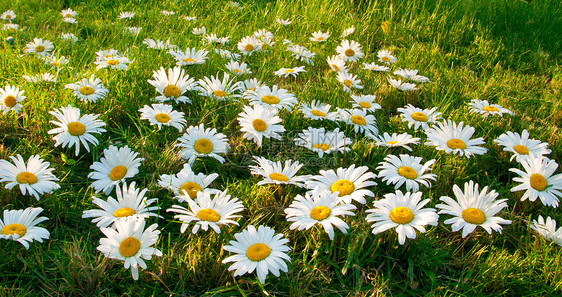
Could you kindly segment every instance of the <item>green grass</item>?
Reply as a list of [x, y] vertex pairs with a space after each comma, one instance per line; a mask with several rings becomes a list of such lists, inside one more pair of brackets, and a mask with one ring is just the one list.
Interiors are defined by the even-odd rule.
[[[362, 296], [552, 296], [562, 294], [562, 248], [541, 238], [527, 226], [540, 214], [562, 222], [562, 214], [538, 202], [520, 201], [521, 193], [511, 193], [514, 174], [507, 170], [517, 165], [492, 141], [506, 131], [529, 130], [531, 137], [550, 143], [551, 158], [560, 163], [562, 150], [561, 62], [562, 6], [558, 0], [531, 1], [505, 0], [482, 1], [426, 0], [396, 1], [241, 1], [242, 9], [229, 8], [228, 1], [28, 1], [0, 2], [0, 13], [11, 8], [18, 15], [15, 21], [23, 30], [16, 32], [14, 45], [0, 45], [0, 86], [17, 85], [24, 89], [27, 97], [21, 113], [0, 116], [0, 160], [10, 156], [39, 154], [54, 167], [62, 188], [37, 200], [14, 190], [0, 189], [0, 204], [4, 210], [42, 207], [49, 220], [41, 224], [51, 232], [51, 238], [42, 244], [35, 241], [27, 251], [18, 242], [0, 242], [0, 295], [189, 295], [244, 296], [263, 295]], [[355, 141], [351, 152], [318, 159], [316, 155], [290, 145], [297, 132], [322, 123], [310, 123], [297, 113], [281, 112], [287, 132], [282, 141], [267, 140], [261, 148], [242, 138], [236, 118], [243, 104], [223, 104], [192, 94], [193, 105], [176, 105], [174, 109], [184, 111], [189, 125], [204, 123], [227, 135], [232, 147], [224, 166], [213, 160], [196, 161], [194, 171], [220, 174], [214, 185], [243, 200], [246, 210], [239, 227], [223, 228], [223, 234], [179, 232], [179, 225], [165, 210], [174, 204], [172, 193], [157, 186], [159, 175], [176, 173], [183, 167], [174, 145], [180, 134], [172, 129], [157, 130], [139, 118], [138, 108], [151, 103], [156, 91], [147, 81], [160, 66], [168, 68], [176, 64], [171, 56], [142, 45], [143, 38], [166, 39], [181, 47], [205, 48], [198, 36], [191, 35], [191, 28], [205, 26], [208, 33], [232, 37], [227, 49], [236, 52], [237, 41], [261, 28], [275, 33], [275, 49], [245, 58], [255, 77], [293, 92], [302, 103], [317, 100], [348, 108], [348, 99], [324, 61], [335, 52], [341, 31], [353, 24], [357, 29], [349, 38], [362, 44], [365, 57], [361, 62], [374, 62], [379, 49], [390, 49], [398, 58], [397, 67], [418, 69], [433, 81], [414, 94], [405, 95], [390, 88], [383, 74], [367, 72], [357, 62], [349, 68], [363, 80], [363, 94], [376, 94], [383, 109], [375, 113], [381, 132], [412, 132], [400, 120], [396, 109], [410, 103], [422, 108], [437, 107], [447, 118], [476, 127], [476, 137], [485, 137], [488, 154], [468, 159], [439, 152], [430, 147], [416, 146], [413, 155], [437, 160], [433, 172], [439, 176], [430, 189], [421, 188], [433, 208], [442, 195], [453, 195], [451, 186], [473, 180], [497, 190], [510, 204], [501, 216], [514, 222], [492, 236], [480, 229], [464, 239], [442, 222], [401, 247], [394, 232], [373, 235], [364, 213], [373, 203], [358, 207], [355, 217], [345, 219], [350, 226], [349, 235], [337, 234], [332, 242], [320, 228], [299, 232], [289, 230], [283, 211], [301, 190], [290, 187], [258, 187], [248, 168], [253, 154], [279, 160], [292, 159], [304, 162], [303, 175], [353, 164], [368, 166], [373, 173], [386, 154], [408, 153], [377, 148], [342, 124], [341, 128]], [[82, 211], [93, 208], [91, 196], [106, 197], [92, 192], [89, 167], [110, 144], [127, 145], [145, 159], [134, 182], [150, 190], [149, 197], [159, 197], [161, 220], [151, 219], [163, 231], [157, 244], [164, 256], [153, 258], [147, 270], [140, 270], [140, 281], [134, 281], [121, 262], [105, 258], [96, 248], [102, 234], [90, 221], [81, 219]], [[260, 286], [254, 274], [234, 278], [221, 261], [230, 254], [221, 248], [248, 224], [270, 226], [290, 239], [292, 264], [278, 279], [270, 275], [266, 284]], [[47, 131], [53, 128], [49, 111], [69, 104], [80, 108], [83, 113], [100, 113], [108, 131], [97, 138], [101, 144], [76, 158], [73, 150], [57, 148]], [[28, 84], [22, 77], [52, 70], [40, 60], [23, 54], [22, 48], [35, 37], [52, 40], [58, 53], [70, 59], [70, 66], [59, 71], [57, 84]], [[281, 43], [285, 37], [316, 52], [315, 66], [306, 66], [307, 72], [294, 79], [280, 79], [271, 74], [279, 68], [305, 65], [293, 59]], [[63, 86], [94, 74], [110, 89], [106, 99], [92, 105], [79, 101]], [[127, 72], [95, 70], [94, 52], [113, 47], [134, 60]], [[474, 98], [490, 100], [514, 111], [515, 117], [486, 118], [469, 113], [466, 103]], [[225, 70], [226, 61], [210, 53], [206, 64], [187, 68], [187, 74], [198, 79]], [[79, 12], [75, 25], [63, 23], [59, 11], [69, 7]], [[327, 43], [312, 44], [308, 39], [317, 29], [333, 33]], [[129, 10], [138, 13], [132, 21], [116, 21], [119, 12]], [[143, 27], [137, 38], [121, 34], [125, 26]], [[375, 200], [394, 189], [378, 180]], [[73, 32], [80, 40], [74, 44], [59, 39], [61, 32]], [[276, 17], [292, 19], [293, 24], [283, 28], [274, 21]], [[191, 23], [178, 18], [184, 15], [196, 15], [198, 20]], [[388, 34], [379, 27], [383, 21], [391, 22]], [[160, 10], [175, 10], [176, 16], [162, 16]], [[338, 125], [326, 123], [328, 130]]]

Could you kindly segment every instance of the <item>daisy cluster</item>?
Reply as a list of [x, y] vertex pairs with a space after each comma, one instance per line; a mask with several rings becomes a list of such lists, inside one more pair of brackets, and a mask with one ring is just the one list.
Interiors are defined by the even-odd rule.
[[[373, 94], [363, 93], [365, 85], [361, 78], [374, 72], [398, 92], [416, 94], [432, 81], [414, 69], [397, 68], [398, 58], [388, 49], [379, 49], [374, 62], [367, 61], [372, 50], [351, 39], [356, 27], [349, 27], [334, 38], [334, 31], [315, 31], [301, 45], [286, 39], [282, 40], [267, 29], [260, 29], [236, 41], [230, 36], [218, 36], [192, 16], [181, 16], [185, 22], [197, 23], [191, 32], [199, 42], [193, 47], [183, 47], [167, 40], [147, 38], [134, 41], [141, 51], [158, 50], [169, 62], [153, 70], [152, 76], [143, 78], [151, 86], [149, 98], [139, 105], [136, 118], [155, 130], [174, 135], [177, 154], [184, 163], [180, 171], [159, 175], [158, 185], [169, 192], [167, 199], [174, 199], [174, 205], [162, 212], [158, 198], [151, 197], [148, 185], [137, 184], [141, 167], [148, 158], [127, 145], [108, 144], [108, 116], [81, 112], [114, 95], [99, 73], [118, 72], [125, 78], [130, 66], [140, 63], [127, 51], [101, 49], [91, 58], [93, 70], [80, 73], [78, 79], [40, 75], [26, 78], [29, 82], [66, 81], [64, 87], [76, 100], [71, 104], [50, 110], [52, 145], [62, 152], [73, 150], [75, 156], [87, 154], [102, 143], [102, 151], [89, 166], [90, 187], [97, 193], [91, 200], [92, 208], [83, 210], [82, 218], [91, 220], [104, 236], [97, 249], [107, 257], [123, 261], [135, 280], [139, 278], [138, 267], [148, 269], [146, 261], [163, 253], [155, 247], [159, 239], [158, 223], [148, 224], [151, 219], [178, 221], [180, 231], [221, 233], [224, 229], [240, 227], [247, 201], [232, 196], [218, 184], [219, 173], [193, 171], [196, 163], [216, 162], [226, 164], [237, 147], [256, 147], [248, 172], [258, 180], [256, 184], [274, 192], [283, 186], [297, 193], [283, 211], [289, 229], [301, 231], [321, 227], [332, 241], [338, 233], [348, 234], [351, 217], [356, 217], [357, 210], [366, 208], [366, 217], [354, 219], [370, 223], [373, 235], [393, 230], [400, 245], [426, 231], [427, 226], [438, 226], [440, 214], [446, 219], [442, 222], [465, 237], [480, 226], [489, 233], [502, 231], [502, 226], [512, 222], [500, 216], [508, 204], [496, 191], [470, 180], [461, 187], [453, 185], [454, 198], [444, 195], [436, 206], [424, 194], [439, 178], [439, 159], [425, 160], [416, 154], [421, 146], [434, 147], [438, 154], [450, 154], [452, 158], [476, 158], [489, 152], [483, 137], [475, 137], [476, 128], [445, 118], [437, 108], [424, 108], [408, 104], [394, 111], [404, 124], [399, 131], [381, 131], [377, 121], [382, 102]], [[546, 206], [557, 207], [562, 193], [562, 174], [555, 174], [559, 164], [547, 157], [551, 152], [547, 143], [531, 138], [527, 130], [520, 133], [508, 131], [493, 140], [517, 162], [509, 171], [514, 173], [512, 192], [524, 191], [521, 200], [540, 201]], [[269, 272], [276, 276], [288, 271], [289, 240], [269, 226], [246, 225], [223, 249], [232, 254], [223, 260], [237, 276], [256, 271], [259, 281], [264, 283]], [[284, 141], [288, 121], [296, 116], [311, 124], [301, 129], [291, 143], [309, 157], [342, 159], [343, 155], [354, 150], [354, 144], [365, 141], [374, 146], [384, 148], [385, 155], [378, 164], [356, 164], [319, 171], [315, 174], [302, 174], [304, 163], [291, 159], [271, 160], [260, 154], [263, 145]], [[39, 155], [23, 156], [19, 154], [0, 161], [0, 181], [9, 190], [18, 187], [22, 195], [34, 196], [38, 200], [60, 188], [57, 176], [64, 176]], [[24, 210], [4, 210], [0, 238], [16, 240], [28, 248], [30, 242], [49, 238], [49, 231], [38, 226], [46, 217], [37, 218], [42, 208], [28, 208]], [[327, 72], [327, 81], [337, 85], [347, 102], [338, 107], [331, 102], [301, 98], [288, 85], [297, 84], [310, 73]], [[210, 101], [236, 106], [239, 111], [236, 117], [224, 120], [237, 131], [227, 136], [227, 127], [188, 118], [186, 114], [196, 102]], [[35, 38], [22, 49], [25, 55], [37, 57], [58, 70], [78, 58], [61, 56], [51, 41]], [[23, 86], [5, 85], [0, 91], [0, 109], [5, 116], [26, 114], [26, 98]], [[261, 74], [260, 58], [280, 52], [290, 56], [295, 66]], [[467, 104], [472, 112], [488, 117], [514, 115], [510, 110], [484, 100], [475, 99]], [[545, 220], [541, 217], [531, 225], [540, 234], [558, 243], [562, 242], [562, 233], [550, 217]], [[205, 75], [189, 75], [209, 60], [222, 60], [221, 67]], [[64, 22], [75, 24], [77, 13], [71, 9], [61, 11]], [[124, 11], [116, 18], [122, 23], [138, 18], [135, 12]], [[0, 18], [11, 23], [16, 13], [7, 10]], [[384, 194], [377, 187], [381, 182], [395, 190]], [[142, 28], [126, 27], [126, 34], [139, 35]], [[291, 25], [291, 20], [278, 18], [280, 29]], [[164, 16], [175, 17], [174, 11], [161, 11]], [[241, 5], [231, 1], [231, 8], [238, 9]], [[308, 48], [324, 50], [318, 54]], [[326, 61], [318, 61], [320, 56], [327, 56]]]

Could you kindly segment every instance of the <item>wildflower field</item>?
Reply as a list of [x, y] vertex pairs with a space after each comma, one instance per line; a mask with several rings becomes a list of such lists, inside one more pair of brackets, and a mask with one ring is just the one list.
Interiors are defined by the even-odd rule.
[[312, 1], [121, 1], [31, 0], [0, 2], [0, 204], [0, 296], [48, 295], [127, 296], [555, 296], [562, 295], [562, 233], [559, 201], [562, 197], [562, 68], [562, 4], [558, 0], [530, 1], [510, 0]]

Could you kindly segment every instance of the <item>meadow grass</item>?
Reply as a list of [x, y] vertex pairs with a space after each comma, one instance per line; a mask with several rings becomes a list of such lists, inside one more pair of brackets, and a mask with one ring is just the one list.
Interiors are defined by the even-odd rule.
[[[550, 143], [551, 158], [560, 163], [562, 150], [562, 73], [561, 69], [562, 5], [558, 0], [531, 1], [503, 0], [482, 1], [426, 0], [396, 1], [240, 1], [241, 9], [230, 7], [228, 1], [47, 1], [35, 0], [0, 2], [0, 11], [15, 10], [21, 30], [12, 34], [0, 30], [1, 37], [14, 36], [14, 45], [4, 43], [0, 52], [0, 84], [22, 86], [27, 97], [21, 113], [0, 116], [0, 160], [18, 154], [25, 156], [38, 154], [53, 166], [61, 188], [38, 201], [15, 190], [0, 189], [0, 204], [4, 210], [42, 207], [49, 220], [42, 224], [52, 235], [44, 244], [34, 242], [28, 251], [15, 241], [0, 242], [0, 295], [186, 295], [247, 296], [257, 295], [356, 296], [529, 296], [562, 294], [562, 248], [543, 239], [529, 228], [529, 222], [540, 214], [561, 221], [562, 217], [553, 207], [545, 207], [539, 202], [520, 201], [521, 193], [511, 193], [514, 174], [507, 170], [517, 166], [492, 140], [507, 131], [529, 130], [531, 137]], [[164, 51], [151, 50], [141, 43], [144, 38], [168, 40], [182, 48], [205, 48], [200, 36], [191, 35], [191, 28], [205, 26], [208, 33], [232, 37], [227, 49], [236, 52], [237, 41], [261, 28], [273, 32], [277, 42], [272, 50], [243, 58], [254, 73], [250, 76], [289, 90], [302, 102], [317, 100], [341, 107], [349, 107], [348, 99], [325, 62], [340, 42], [339, 34], [353, 24], [357, 30], [348, 38], [361, 43], [366, 56], [361, 62], [375, 62], [378, 49], [390, 49], [398, 59], [397, 67], [416, 69], [433, 81], [412, 94], [399, 93], [388, 85], [385, 75], [365, 70], [356, 62], [349, 69], [363, 80], [362, 94], [375, 94], [383, 109], [375, 113], [381, 132], [408, 132], [423, 139], [423, 132], [413, 133], [400, 119], [396, 109], [409, 103], [422, 108], [436, 107], [449, 119], [476, 127], [476, 137], [485, 137], [488, 154], [468, 159], [439, 152], [432, 147], [416, 146], [413, 155], [437, 160], [433, 172], [439, 176], [431, 188], [421, 188], [433, 208], [441, 195], [453, 196], [452, 187], [473, 179], [496, 190], [510, 204], [501, 216], [514, 222], [504, 226], [503, 234], [476, 231], [465, 238], [442, 223], [400, 246], [394, 232], [372, 235], [370, 225], [364, 218], [373, 201], [358, 207], [356, 216], [345, 219], [351, 228], [347, 236], [337, 232], [332, 242], [320, 228], [300, 232], [290, 230], [283, 211], [302, 190], [295, 187], [257, 186], [258, 178], [250, 174], [251, 156], [258, 155], [274, 160], [294, 159], [307, 164], [300, 173], [305, 174], [357, 164], [368, 166], [372, 172], [388, 153], [409, 153], [401, 149], [390, 151], [374, 146], [350, 127], [339, 125], [354, 142], [351, 152], [319, 158], [314, 153], [292, 146], [292, 138], [312, 124], [297, 113], [281, 112], [286, 130], [281, 141], [266, 140], [261, 149], [242, 137], [236, 118], [243, 104], [218, 102], [190, 93], [193, 104], [175, 105], [175, 109], [185, 112], [188, 126], [203, 123], [227, 135], [232, 146], [223, 165], [211, 159], [195, 162], [193, 171], [220, 174], [214, 185], [241, 199], [246, 209], [238, 227], [223, 228], [223, 232], [179, 233], [179, 223], [165, 210], [173, 205], [172, 193], [158, 186], [159, 175], [177, 173], [183, 164], [174, 145], [180, 134], [172, 128], [159, 130], [139, 118], [138, 108], [151, 103], [157, 92], [147, 81], [155, 69], [173, 67], [176, 61]], [[94, 208], [90, 197], [106, 197], [90, 188], [89, 167], [109, 145], [127, 145], [145, 159], [133, 181], [150, 190], [148, 197], [157, 197], [163, 219], [152, 219], [162, 232], [156, 246], [164, 255], [153, 258], [136, 282], [120, 261], [106, 259], [96, 248], [102, 233], [88, 220], [80, 218], [84, 210]], [[292, 264], [278, 279], [270, 275], [262, 286], [252, 274], [234, 278], [222, 261], [228, 254], [221, 247], [249, 224], [270, 226], [290, 239]], [[81, 109], [82, 113], [100, 113], [108, 131], [99, 136], [100, 144], [76, 158], [72, 150], [53, 146], [49, 111], [70, 104]], [[23, 54], [22, 48], [35, 37], [51, 40], [59, 54], [70, 59], [69, 67], [59, 70], [56, 84], [26, 82], [22, 77], [52, 70], [41, 60]], [[63, 87], [95, 73], [110, 90], [106, 98], [94, 104], [81, 102]], [[272, 74], [281, 67], [305, 66], [284, 50], [284, 37], [317, 53], [314, 66], [305, 65], [307, 72], [293, 79], [281, 79]], [[127, 71], [94, 70], [95, 51], [115, 48], [133, 60]], [[489, 100], [512, 110], [515, 116], [485, 118], [469, 112], [467, 102], [474, 98]], [[225, 71], [226, 60], [210, 53], [206, 64], [186, 68], [189, 75], [198, 79]], [[78, 11], [77, 24], [63, 24], [59, 11], [68, 7]], [[332, 36], [326, 43], [314, 44], [307, 39], [317, 30], [330, 31]], [[375, 200], [395, 189], [378, 180]], [[125, 26], [143, 27], [139, 36], [122, 35]], [[80, 39], [76, 44], [60, 39], [61, 32], [72, 32]], [[134, 20], [116, 20], [121, 11], [136, 11]], [[276, 23], [277, 17], [294, 21], [286, 28]], [[198, 16], [193, 23], [179, 18], [187, 15]], [[159, 13], [163, 9], [177, 12], [173, 17]], [[339, 126], [333, 123], [324, 123], [329, 131]], [[388, 20], [388, 33], [380, 26]]]

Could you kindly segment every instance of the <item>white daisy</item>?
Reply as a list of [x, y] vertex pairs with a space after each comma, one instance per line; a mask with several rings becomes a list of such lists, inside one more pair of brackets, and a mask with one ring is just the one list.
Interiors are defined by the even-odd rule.
[[395, 189], [400, 188], [404, 183], [407, 191], [415, 192], [419, 191], [419, 185], [421, 184], [427, 187], [431, 187], [431, 183], [430, 180], [436, 180], [437, 175], [425, 172], [430, 170], [436, 160], [434, 159], [431, 160], [422, 165], [422, 158], [401, 154], [398, 157], [393, 155], [387, 155], [384, 159], [384, 161], [379, 163], [377, 170], [381, 170], [378, 176], [380, 178], [389, 185], [395, 184]]
[[207, 27], [203, 26], [199, 28], [193, 28], [192, 30], [192, 34], [197, 36], [206, 34], [206, 28]]
[[63, 18], [63, 20], [61, 21], [68, 23], [73, 24], [77, 23], [77, 20], [74, 18]]
[[217, 77], [213, 76], [207, 78], [206, 76], [198, 81], [198, 85], [199, 95], [207, 97], [220, 101], [224, 101], [228, 99], [240, 98], [243, 96], [241, 95], [243, 86], [242, 82], [234, 82], [234, 79], [230, 79], [230, 75], [225, 72], [223, 78], [224, 79], [220, 80], [217, 73]]
[[409, 104], [403, 108], [398, 108], [397, 111], [401, 113], [401, 117], [403, 122], [408, 122], [408, 127], [417, 130], [421, 127], [423, 130], [427, 130], [429, 128], [429, 124], [435, 123], [439, 118], [440, 120], [441, 112], [436, 112], [437, 108], [436, 107], [429, 109], [423, 109], [415, 107]]
[[3, 26], [3, 30], [5, 30], [9, 32], [10, 33], [14, 33], [19, 30], [19, 26], [18, 24], [14, 24], [8, 23], [10, 24], [4, 24]]
[[89, 80], [85, 78], [73, 84], [66, 84], [65, 88], [73, 90], [73, 94], [82, 101], [84, 101], [96, 103], [98, 99], [105, 99], [105, 97], [108, 92], [101, 80], [99, 78], [95, 78], [95, 75], [92, 75]]
[[185, 202], [188, 197], [195, 199], [197, 198], [197, 193], [201, 191], [206, 191], [212, 193], [217, 192], [217, 189], [210, 188], [210, 184], [219, 176], [216, 172], [208, 175], [201, 173], [196, 174], [192, 170], [189, 164], [184, 164], [183, 168], [176, 174], [169, 175], [165, 174], [160, 176], [159, 185], [164, 188], [171, 190], [175, 194], [177, 199], [181, 202]]
[[305, 176], [296, 176], [297, 172], [305, 165], [301, 164], [297, 161], [286, 160], [283, 165], [280, 161], [274, 162], [263, 157], [253, 156], [257, 165], [253, 165], [249, 167], [251, 169], [251, 173], [255, 175], [260, 175], [264, 177], [263, 181], [258, 182], [258, 185], [273, 184], [292, 184], [300, 187], [304, 187], [304, 183], [308, 178]]
[[32, 40], [34, 41], [27, 44], [25, 49], [24, 50], [25, 53], [30, 54], [34, 54], [40, 56], [46, 56], [52, 51], [54, 47], [53, 43], [48, 40], [44, 40], [40, 38], [35, 38]]
[[352, 107], [362, 109], [368, 112], [374, 112], [378, 109], [379, 109], [383, 108], [379, 104], [374, 102], [376, 98], [376, 95], [351, 95], [352, 100]]
[[345, 64], [345, 60], [339, 55], [334, 55], [327, 58], [327, 62], [330, 68], [334, 71], [338, 73], [341, 72], [347, 72], [348, 70], [347, 66]]
[[144, 158], [137, 158], [138, 153], [134, 152], [127, 146], [119, 148], [112, 145], [103, 151], [103, 156], [99, 162], [94, 162], [89, 168], [94, 171], [90, 173], [87, 176], [95, 181], [91, 185], [96, 192], [104, 191], [104, 195], [109, 195], [114, 187], [125, 181], [125, 179], [132, 178], [139, 172], [138, 168], [141, 164]]
[[61, 11], [60, 13], [63, 17], [64, 18], [74, 18], [77, 14], [77, 12], [72, 10], [73, 9], [69, 8]]
[[337, 47], [336, 46], [336, 51], [340, 57], [346, 61], [347, 62], [355, 62], [362, 58], [363, 58], [364, 54], [361, 49], [361, 45], [355, 41], [343, 40], [342, 39], [342, 43]]
[[14, 86], [6, 85], [6, 87], [0, 89], [0, 109], [4, 115], [12, 110], [16, 113], [18, 113], [22, 107], [21, 103], [27, 96], [23, 96], [25, 91], [19, 89], [19, 87]]
[[407, 133], [398, 134], [394, 133], [391, 135], [384, 131], [384, 135], [380, 135], [375, 138], [376, 144], [377, 146], [390, 147], [402, 147], [406, 149], [411, 152], [413, 150], [407, 145], [412, 144], [419, 144], [420, 138], [415, 138], [411, 135]]
[[163, 10], [160, 12], [164, 15], [169, 16], [177, 14], [173, 11]]
[[239, 131], [244, 132], [243, 138], [253, 140], [259, 148], [262, 144], [262, 142], [264, 137], [268, 139], [272, 138], [280, 140], [282, 136], [278, 133], [282, 133], [286, 130], [280, 123], [283, 121], [277, 116], [275, 111], [266, 108], [260, 105], [256, 105], [252, 107], [248, 106], [243, 106], [243, 112], [240, 113], [237, 119], [241, 127]]
[[300, 67], [288, 68], [282, 68], [274, 72], [275, 75], [286, 78], [289, 76], [295, 77], [299, 75], [299, 73], [304, 72], [308, 72], [303, 68], [306, 66], [298, 66]]
[[474, 155], [482, 155], [486, 153], [488, 149], [478, 146], [486, 143], [482, 137], [471, 139], [475, 131], [473, 127], [467, 125], [463, 127], [463, 122], [458, 124], [450, 120], [444, 122], [440, 122], [435, 126], [425, 131], [427, 136], [427, 141], [424, 145], [431, 146], [435, 146], [437, 150], [443, 150], [447, 153], [458, 154], [469, 158]]
[[140, 119], [148, 119], [151, 125], [157, 125], [160, 130], [162, 125], [167, 126], [171, 126], [181, 131], [182, 131], [185, 126], [186, 122], [184, 118], [184, 113], [182, 112], [175, 111], [171, 105], [161, 104], [152, 104], [152, 106], [144, 105], [144, 107], [138, 110], [141, 114]]
[[208, 51], [204, 50], [198, 50], [195, 48], [191, 48], [187, 47], [185, 51], [170, 51], [167, 53], [171, 55], [177, 60], [176, 65], [179, 66], [200, 64], [204, 64], [207, 58]]
[[408, 92], [417, 90], [416, 85], [411, 83], [406, 83], [405, 81], [403, 84], [401, 80], [395, 80], [389, 77], [388, 78], [388, 82], [395, 88], [400, 91], [404, 92]]
[[126, 12], [120, 12], [118, 18], [119, 19], [133, 19], [135, 17], [136, 13], [128, 11], [124, 11]]
[[276, 18], [277, 23], [282, 24], [280, 25], [287, 26], [289, 25], [293, 22], [288, 19], [286, 19]]
[[368, 171], [370, 169], [366, 166], [362, 166], [355, 168], [355, 164], [353, 164], [347, 168], [337, 168], [337, 170], [320, 170], [320, 175], [312, 175], [306, 185], [309, 189], [313, 189], [317, 187], [321, 190], [332, 193], [339, 192], [338, 198], [345, 203], [350, 203], [354, 200], [362, 204], [366, 204], [365, 196], [370, 197], [374, 197], [374, 193], [367, 188], [377, 185], [377, 183], [373, 181], [377, 176], [373, 173]]
[[397, 75], [409, 80], [412, 80], [418, 82], [430, 82], [429, 78], [417, 74], [419, 70], [414, 70], [404, 69], [400, 68], [394, 72], [394, 75]]
[[486, 117], [489, 115], [496, 115], [503, 116], [503, 114], [513, 115], [515, 114], [511, 111], [497, 104], [491, 104], [486, 100], [482, 100], [474, 99], [468, 104], [470, 107], [470, 111], [474, 113], [479, 113]]
[[274, 34], [271, 32], [265, 29], [260, 29], [252, 33], [254, 34], [252, 35], [261, 40], [272, 39], [274, 38]]
[[355, 32], [355, 28], [352, 24], [352, 26], [344, 30], [343, 31], [341, 35], [342, 38], [344, 38], [350, 35]]
[[141, 33], [142, 27], [125, 27], [123, 32], [124, 34], [126, 33], [130, 35], [135, 36]]
[[61, 187], [55, 182], [59, 179], [51, 173], [55, 168], [49, 168], [50, 163], [42, 160], [39, 155], [34, 155], [28, 158], [27, 164], [19, 153], [16, 157], [10, 156], [13, 164], [5, 160], [0, 160], [0, 182], [7, 182], [5, 188], [9, 190], [18, 185], [22, 195], [32, 195], [39, 201], [39, 196], [45, 193], [49, 193], [54, 190]]
[[70, 41], [74, 43], [78, 41], [78, 37], [76, 36], [72, 33], [61, 33], [61, 39]]
[[54, 68], [59, 68], [63, 67], [69, 63], [69, 61], [66, 57], [62, 56], [58, 57], [53, 53], [52, 54], [45, 56], [39, 56], [40, 58], [44, 60], [47, 65], [49, 65]]
[[533, 220], [531, 224], [530, 223], [530, 228], [534, 230], [547, 240], [552, 241], [561, 246], [562, 246], [562, 227], [557, 229], [556, 228], [557, 222], [550, 217], [547, 217], [546, 220], [539, 214], [538, 220]]
[[46, 217], [36, 217], [44, 210], [41, 208], [32, 208], [30, 207], [23, 210], [12, 210], [4, 209], [3, 214], [3, 219], [0, 219], [0, 239], [12, 240], [20, 243], [27, 249], [29, 248], [29, 244], [34, 241], [43, 242], [43, 239], [49, 239], [50, 234], [48, 230], [36, 225], [49, 219]]
[[179, 143], [174, 146], [183, 148], [180, 153], [180, 155], [183, 159], [187, 159], [189, 164], [193, 164], [196, 158], [201, 157], [211, 157], [217, 159], [220, 163], [224, 163], [225, 159], [221, 156], [219, 154], [227, 153], [230, 148], [226, 135], [217, 132], [216, 128], [207, 128], [206, 130], [203, 123], [198, 126], [191, 126], [187, 128], [185, 133], [178, 139]]
[[353, 125], [355, 133], [362, 133], [366, 136], [370, 138], [374, 138], [378, 135], [379, 131], [377, 125], [376, 118], [371, 114], [367, 114], [366, 110], [358, 109], [345, 109], [340, 112], [343, 120], [349, 125]]
[[121, 70], [127, 70], [128, 68], [128, 64], [132, 62], [126, 57], [122, 57], [117, 55], [107, 58], [103, 58], [98, 60], [93, 63], [97, 65], [95, 70], [101, 70], [99, 69], [107, 68]]
[[314, 65], [314, 61], [313, 60], [316, 55], [316, 53], [314, 53], [309, 50], [305, 47], [298, 45], [291, 45], [287, 47], [287, 50], [292, 52], [292, 55], [297, 59], [303, 61], [308, 64], [310, 65]]
[[363, 89], [363, 87], [361, 84], [361, 80], [357, 78], [357, 76], [352, 74], [348, 72], [340, 72], [342, 71], [338, 72], [336, 78], [342, 85], [344, 91], [350, 93], [352, 88], [359, 89]]
[[183, 19], [189, 21], [196, 21], [197, 19], [197, 17], [195, 16], [184, 16]]
[[494, 140], [497, 144], [504, 147], [503, 150], [504, 151], [515, 153], [513, 154], [510, 160], [516, 159], [517, 162], [521, 162], [521, 160], [528, 158], [531, 154], [535, 156], [542, 156], [547, 155], [551, 153], [551, 151], [548, 147], [548, 143], [542, 142], [539, 140], [533, 139], [529, 139], [529, 133], [527, 130], [523, 130], [522, 135], [509, 131], [500, 135], [497, 139]]
[[57, 79], [56, 78], [53, 74], [49, 73], [43, 73], [41, 74], [34, 75], [32, 76], [22, 75], [23, 78], [27, 81], [31, 83], [39, 83], [43, 82], [52, 83], [56, 83]]
[[165, 41], [159, 39], [155, 40], [149, 38], [145, 38], [142, 43], [147, 45], [148, 48], [158, 50], [177, 50], [178, 46], [171, 44], [169, 39]]
[[14, 11], [12, 10], [7, 10], [0, 15], [0, 19], [8, 21], [12, 22], [11, 21], [16, 18], [16, 15]]
[[376, 62], [372, 62], [374, 63], [363, 63], [363, 69], [368, 70], [380, 72], [389, 72], [390, 68], [386, 66], [378, 65], [377, 66]]
[[197, 86], [194, 78], [190, 78], [189, 74], [185, 74], [184, 70], [177, 66], [173, 68], [169, 68], [166, 75], [166, 70], [162, 67], [157, 71], [153, 71], [153, 78], [156, 80], [148, 80], [149, 83], [155, 87], [160, 96], [155, 97], [154, 100], [160, 102], [173, 101], [176, 103], [187, 103], [191, 104], [191, 99], [184, 95], [187, 90], [196, 90]]
[[556, 172], [558, 165], [555, 160], [550, 160], [543, 156], [536, 156], [530, 155], [527, 159], [522, 159], [520, 163], [526, 171], [524, 171], [514, 168], [508, 170], [519, 175], [519, 177], [514, 177], [513, 181], [521, 183], [511, 189], [511, 192], [526, 190], [521, 199], [523, 201], [529, 198], [530, 201], [535, 201], [538, 197], [544, 205], [548, 206], [557, 207], [559, 202], [559, 197], [562, 197], [562, 174], [552, 175]]
[[221, 37], [219, 38], [216, 34], [212, 33], [214, 34], [209, 34], [204, 36], [203, 40], [205, 44], [209, 44], [214, 45], [220, 47], [224, 46], [231, 41], [229, 36], [225, 37]]
[[217, 49], [216, 47], [215, 52], [218, 54], [223, 58], [227, 59], [236, 60], [240, 59], [241, 55], [239, 54], [233, 53], [227, 50], [221, 49]]
[[252, 74], [251, 70], [246, 63], [242, 62], [240, 63], [236, 61], [235, 61], [230, 60], [225, 66], [230, 72], [237, 76], [240, 76], [246, 74]]
[[397, 61], [397, 58], [393, 56], [391, 52], [387, 50], [379, 50], [377, 53], [377, 55], [379, 59], [379, 61], [384, 63], [388, 65]]
[[294, 140], [297, 146], [301, 146], [317, 153], [321, 159], [326, 154], [330, 154], [336, 152], [343, 152], [350, 151], [350, 147], [347, 147], [353, 143], [350, 138], [345, 137], [344, 133], [339, 131], [339, 127], [332, 131], [325, 131], [324, 127], [318, 129], [310, 127], [306, 130], [303, 130]]
[[330, 32], [328, 31], [324, 33], [320, 31], [317, 31], [312, 33], [312, 37], [309, 38], [310, 41], [317, 42], [325, 42], [330, 36]]
[[252, 105], [260, 105], [264, 107], [272, 110], [276, 112], [284, 109], [290, 111], [292, 110], [293, 105], [297, 103], [297, 98], [291, 93], [289, 93], [286, 89], [278, 88], [275, 84], [271, 89], [269, 86], [257, 87], [255, 91], [250, 90], [245, 93], [245, 98], [249, 100]]
[[247, 36], [243, 38], [242, 38], [240, 42], [238, 42], [237, 47], [240, 52], [244, 55], [248, 55], [249, 56], [253, 54], [255, 52], [261, 50], [261, 48], [262, 42], [257, 38], [253, 36]]
[[247, 79], [242, 82], [242, 89], [244, 94], [248, 91], [252, 90], [254, 91], [259, 87], [263, 87], [264, 85], [262, 82], [255, 78], [251, 78], [253, 79]]
[[316, 120], [328, 120], [333, 121], [337, 120], [339, 116], [337, 112], [330, 112], [331, 105], [315, 101], [313, 101], [309, 104], [304, 103], [300, 105], [299, 110], [303, 113], [305, 118]]

